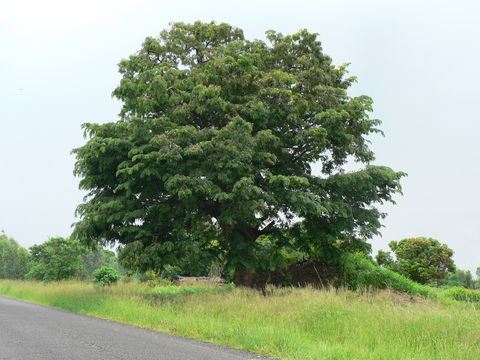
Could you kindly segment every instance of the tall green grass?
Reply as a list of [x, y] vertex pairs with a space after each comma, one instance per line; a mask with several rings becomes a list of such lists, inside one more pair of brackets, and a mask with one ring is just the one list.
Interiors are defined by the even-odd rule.
[[443, 289], [441, 293], [445, 298], [446, 297], [460, 301], [467, 302], [475, 304], [480, 304], [480, 292], [474, 290], [468, 289], [461, 287], [453, 287], [449, 288]]
[[399, 274], [388, 269], [383, 268], [375, 264], [370, 260], [359, 254], [344, 254], [341, 260], [341, 270], [345, 277], [345, 284], [352, 289], [392, 289], [401, 292], [407, 293], [411, 295], [429, 297], [438, 297], [438, 292], [431, 287], [417, 283]]
[[[399, 294], [389, 291], [289, 289], [270, 288], [266, 297], [253, 290], [236, 288], [164, 287], [151, 289], [140, 284], [121, 284], [107, 288], [102, 288], [81, 282], [44, 283], [13, 281], [0, 281], [0, 294], [174, 334], [230, 346], [282, 359], [314, 360], [424, 360], [480, 360], [480, 313], [475, 307], [467, 303], [454, 303], [447, 305], [425, 298]], [[154, 297], [150, 294], [169, 294]]]
[[450, 304], [457, 301], [470, 303], [480, 307], [480, 291], [471, 290], [459, 287], [447, 288], [436, 288], [417, 283], [399, 274], [388, 269], [382, 268], [363, 256], [358, 254], [346, 254], [342, 257], [340, 265], [342, 273], [344, 277], [343, 281], [343, 285], [355, 290], [389, 289], [415, 296], [425, 297], [434, 300], [439, 301], [444, 304]]

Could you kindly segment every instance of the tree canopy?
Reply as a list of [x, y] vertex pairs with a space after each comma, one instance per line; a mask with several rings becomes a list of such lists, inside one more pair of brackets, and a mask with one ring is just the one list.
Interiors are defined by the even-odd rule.
[[76, 240], [70, 238], [54, 237], [41, 244], [30, 247], [31, 261], [32, 267], [26, 277], [30, 279], [49, 281], [54, 281], [70, 279], [78, 274], [82, 266], [81, 261], [86, 249]]
[[[137, 269], [161, 269], [166, 265], [174, 265], [191, 254], [208, 254], [223, 259], [231, 269], [257, 269], [259, 261], [255, 254], [265, 236], [272, 242], [271, 249], [289, 246], [312, 256], [321, 256], [333, 249], [363, 247], [366, 239], [378, 233], [383, 215], [375, 204], [391, 201], [393, 194], [400, 191], [399, 179], [404, 175], [387, 167], [369, 165], [375, 156], [369, 147], [368, 135], [379, 132], [380, 121], [369, 117], [373, 101], [367, 96], [350, 97], [346, 91], [356, 79], [347, 75], [347, 65], [336, 66], [323, 51], [316, 34], [303, 30], [289, 36], [268, 30], [265, 41], [245, 39], [242, 30], [226, 24], [196, 22], [192, 24], [176, 23], [155, 38], [147, 38], [139, 51], [118, 64], [123, 79], [112, 94], [124, 103], [117, 122], [84, 124], [87, 143], [73, 151], [76, 156], [75, 173], [81, 178], [80, 187], [89, 193], [76, 211], [80, 219], [73, 234], [85, 242], [107, 244], [119, 243]], [[349, 172], [344, 170], [348, 160], [366, 165], [361, 170]]]
[[388, 253], [380, 250], [376, 258], [378, 263], [413, 280], [423, 284], [435, 279], [442, 279], [446, 277], [448, 273], [455, 271], [455, 265], [452, 258], [453, 254], [453, 250], [446, 245], [441, 243], [437, 240], [423, 237], [418, 237], [389, 242], [389, 246], [395, 255], [395, 259]]
[[7, 236], [3, 232], [0, 236], [0, 279], [22, 279], [29, 270], [29, 255], [27, 250], [18, 244], [16, 240]]

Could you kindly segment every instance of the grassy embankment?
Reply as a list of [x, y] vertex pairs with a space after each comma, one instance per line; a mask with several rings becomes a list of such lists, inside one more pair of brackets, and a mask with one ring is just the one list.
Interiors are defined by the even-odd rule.
[[385, 291], [367, 292], [363, 291], [296, 289], [271, 289], [269, 296], [265, 297], [254, 291], [245, 289], [164, 286], [152, 289], [140, 284], [119, 284], [106, 289], [79, 282], [44, 283], [15, 281], [0, 281], [0, 294], [29, 301], [174, 334], [230, 346], [282, 359], [367, 360], [414, 360], [418, 359], [471, 360], [480, 360], [480, 313], [473, 304], [455, 302], [445, 297], [433, 300]]

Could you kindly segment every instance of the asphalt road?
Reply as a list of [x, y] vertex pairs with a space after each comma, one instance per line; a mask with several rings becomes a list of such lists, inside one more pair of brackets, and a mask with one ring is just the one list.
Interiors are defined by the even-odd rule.
[[0, 360], [81, 360], [109, 360], [113, 359], [130, 360], [145, 360], [149, 359], [166, 360], [241, 360], [266, 359], [259, 356], [236, 350], [147, 330], [131, 326], [34, 304], [24, 302], [0, 296]]

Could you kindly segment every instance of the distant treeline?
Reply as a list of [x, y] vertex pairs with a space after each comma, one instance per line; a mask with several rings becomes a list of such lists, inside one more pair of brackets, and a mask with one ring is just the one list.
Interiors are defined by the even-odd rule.
[[467, 288], [472, 289], [480, 289], [480, 267], [478, 267], [476, 271], [477, 279], [473, 278], [471, 271], [467, 270], [457, 270], [451, 273], [447, 274], [446, 278], [434, 280], [429, 283], [429, 285], [439, 287], [453, 287], [458, 286]]
[[109, 266], [123, 273], [123, 270], [119, 264], [116, 254], [112, 251], [98, 247], [90, 249], [82, 245], [77, 241], [70, 238], [66, 238], [58, 237], [52, 238], [41, 244], [32, 246], [28, 250], [23, 247], [14, 239], [9, 237], [5, 234], [0, 234], [0, 279], [23, 279], [49, 281], [72, 279], [91, 280], [93, 271], [104, 266]]
[[[47, 281], [53, 281], [73, 279], [92, 281], [92, 275], [95, 270], [105, 266], [112, 268], [128, 278], [135, 277], [142, 281], [154, 279], [159, 276], [171, 280], [180, 275], [188, 276], [221, 275], [223, 264], [219, 262], [215, 262], [205, 254], [193, 251], [191, 256], [185, 258], [183, 263], [179, 263], [175, 266], [167, 266], [160, 274], [149, 271], [142, 273], [137, 270], [125, 270], [136, 268], [131, 262], [139, 259], [128, 253], [122, 253], [119, 259], [116, 253], [98, 246], [92, 249], [85, 246], [73, 238], [54, 237], [41, 244], [32, 246], [28, 250], [23, 247], [14, 239], [9, 237], [5, 234], [0, 234], [0, 279], [21, 279]], [[455, 268], [451, 258], [453, 252], [444, 245], [433, 239], [421, 238], [413, 238], [391, 243], [392, 253], [379, 251], [375, 261], [369, 255], [364, 255], [372, 262], [402, 275], [414, 281], [436, 287], [462, 287], [472, 289], [480, 289], [480, 267], [476, 273], [478, 279], [474, 279], [471, 272]], [[441, 251], [445, 252], [444, 263], [436, 264], [425, 259], [440, 258]], [[420, 245], [428, 246], [416, 255], [411, 249], [418, 249]], [[446, 263], [451, 267], [450, 271], [439, 272], [438, 268], [445, 270]], [[300, 259], [299, 255], [290, 254], [294, 262]], [[421, 279], [418, 274], [430, 274]]]
[[7, 279], [23, 279], [29, 270], [29, 253], [26, 249], [22, 247], [12, 238], [7, 237], [5, 234], [0, 234], [0, 278]]

